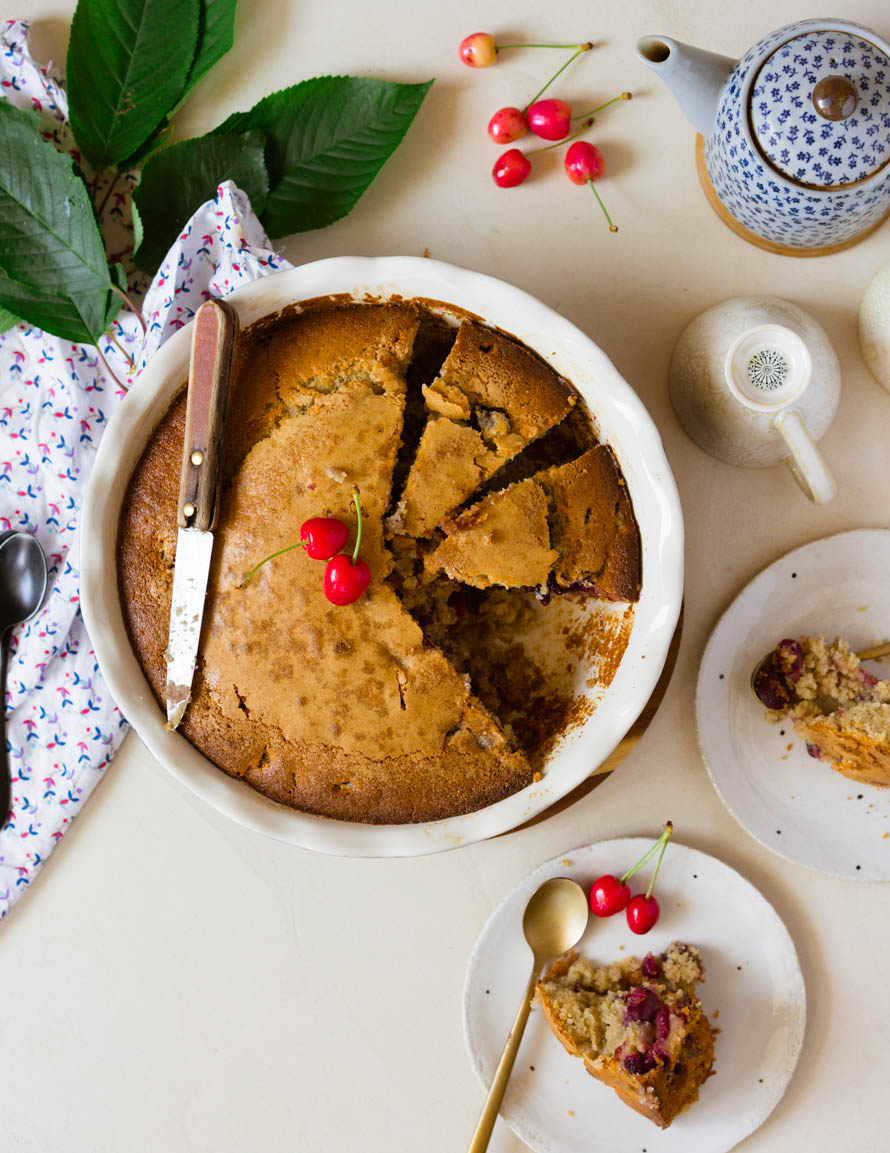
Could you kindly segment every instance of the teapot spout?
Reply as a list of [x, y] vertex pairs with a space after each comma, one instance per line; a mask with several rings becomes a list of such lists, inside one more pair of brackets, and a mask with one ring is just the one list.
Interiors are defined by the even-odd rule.
[[736, 66], [737, 61], [687, 45], [664, 36], [646, 36], [637, 41], [636, 52], [638, 58], [660, 76], [671, 89], [687, 118], [700, 134], [707, 138], [712, 132], [721, 92], [726, 81]]

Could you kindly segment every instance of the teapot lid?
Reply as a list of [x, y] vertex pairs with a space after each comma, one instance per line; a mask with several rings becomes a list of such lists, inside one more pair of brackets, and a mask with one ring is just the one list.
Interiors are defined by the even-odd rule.
[[755, 142], [773, 169], [794, 183], [817, 190], [858, 184], [880, 172], [890, 161], [890, 59], [884, 49], [845, 28], [809, 30], [782, 43], [764, 59], [753, 79], [749, 107], [750, 125]]

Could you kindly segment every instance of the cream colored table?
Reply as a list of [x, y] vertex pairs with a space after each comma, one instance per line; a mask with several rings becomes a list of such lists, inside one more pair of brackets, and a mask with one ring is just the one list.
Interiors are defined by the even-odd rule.
[[[525, 830], [443, 855], [414, 860], [352, 860], [318, 857], [259, 837], [221, 818], [172, 781], [132, 736], [35, 886], [0, 929], [0, 1069], [3, 1075], [0, 1148], [11, 1153], [151, 1153], [460, 1151], [468, 1141], [484, 1097], [464, 1051], [459, 1006], [467, 957], [490, 912], [514, 883], [542, 861], [583, 842], [619, 835], [653, 833], [670, 816], [682, 842], [718, 855], [757, 885], [786, 921], [800, 953], [808, 990], [809, 1025], [798, 1070], [773, 1116], [739, 1148], [755, 1153], [885, 1152], [888, 1078], [886, 959], [890, 950], [890, 885], [845, 883], [783, 862], [756, 844], [728, 815], [710, 784], [695, 744], [693, 705], [696, 672], [705, 640], [720, 611], [752, 575], [792, 546], [851, 527], [882, 527], [890, 516], [889, 397], [868, 375], [857, 349], [855, 316], [866, 282], [890, 255], [890, 224], [857, 248], [820, 261], [795, 261], [749, 248], [722, 225], [705, 202], [695, 176], [694, 134], [669, 94], [632, 55], [638, 35], [661, 32], [736, 56], [772, 27], [817, 12], [797, 0], [750, 0], [746, 4], [538, 2], [347, 0], [331, 3], [241, 0], [236, 49], [198, 89], [179, 125], [184, 134], [201, 132], [273, 89], [314, 74], [349, 72], [416, 80], [439, 78], [408, 138], [351, 217], [325, 231], [294, 237], [283, 249], [293, 263], [342, 254], [424, 253], [501, 277], [537, 295], [597, 339], [642, 397], [662, 432], [686, 513], [688, 575], [682, 643], [671, 687], [645, 737], [617, 772], [573, 806]], [[845, 377], [842, 409], [822, 445], [840, 484], [837, 500], [821, 509], [808, 505], [783, 467], [748, 473], [717, 463], [692, 446], [672, 416], [665, 380], [671, 348], [685, 323], [707, 304], [741, 292], [769, 292], [796, 300], [825, 326], [841, 357]], [[632, 87], [636, 99], [603, 118], [598, 139], [610, 168], [601, 186], [621, 232], [609, 235], [588, 192], [566, 182], [555, 160], [540, 165], [541, 178], [514, 192], [496, 190], [488, 175], [495, 154], [484, 127], [496, 107], [524, 100], [548, 74], [549, 53], [516, 53], [491, 70], [471, 73], [456, 60], [463, 35], [486, 28], [510, 33], [510, 39], [593, 39], [603, 44], [567, 76], [563, 94], [602, 97]], [[36, 0], [6, 14], [33, 16], [36, 52], [62, 60], [73, 2]], [[884, 0], [846, 1], [842, 14], [890, 33]], [[491, 1148], [520, 1153], [520, 1142], [499, 1130]]]

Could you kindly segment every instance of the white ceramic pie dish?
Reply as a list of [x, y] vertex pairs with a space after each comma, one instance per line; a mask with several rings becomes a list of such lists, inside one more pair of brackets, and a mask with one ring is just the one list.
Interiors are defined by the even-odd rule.
[[396, 856], [429, 853], [481, 840], [521, 825], [569, 792], [606, 758], [634, 723], [658, 681], [679, 615], [683, 588], [683, 526], [678, 494], [657, 430], [638, 397], [604, 354], [583, 332], [530, 295], [499, 280], [432, 260], [412, 257], [350, 258], [324, 260], [267, 277], [239, 289], [226, 299], [237, 308], [242, 328], [299, 301], [337, 294], [366, 298], [420, 298], [449, 303], [522, 340], [575, 385], [594, 414], [602, 436], [616, 452], [630, 492], [642, 540], [643, 581], [629, 640], [618, 670], [592, 714], [556, 747], [548, 760], [544, 780], [482, 810], [436, 822], [404, 825], [367, 825], [319, 817], [276, 804], [214, 766], [182, 736], [165, 728], [165, 718], [130, 647], [119, 600], [115, 557], [118, 520], [129, 476], [176, 391], [187, 377], [191, 326], [175, 333], [157, 353], [111, 421], [100, 444], [84, 506], [82, 527], [81, 590], [83, 613], [101, 670], [119, 707], [148, 749], [175, 777], [219, 811], [246, 826], [307, 849], [355, 856]]

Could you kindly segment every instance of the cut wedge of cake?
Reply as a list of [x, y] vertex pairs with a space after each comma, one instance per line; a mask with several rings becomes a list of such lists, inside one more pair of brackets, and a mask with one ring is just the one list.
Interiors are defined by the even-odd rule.
[[387, 525], [392, 534], [426, 538], [498, 469], [566, 416], [577, 399], [571, 389], [548, 365], [527, 348], [481, 324], [465, 320], [437, 378], [422, 390], [430, 414], [399, 503]]
[[865, 669], [846, 641], [839, 637], [829, 643], [821, 636], [782, 640], [758, 674], [757, 695], [769, 707], [773, 719], [790, 716], [797, 733], [806, 743], [809, 754], [856, 782], [881, 787], [890, 786], [890, 680], [879, 679]]
[[573, 952], [555, 962], [537, 985], [536, 994], [550, 1027], [569, 1053], [582, 1059], [589, 1074], [615, 1090], [624, 1103], [665, 1129], [679, 1112], [698, 1099], [700, 1087], [711, 1074], [714, 1057], [714, 1034], [694, 989], [704, 978], [704, 966], [697, 948], [675, 941], [662, 954], [623, 958], [614, 964], [598, 967]]
[[424, 560], [429, 572], [443, 571], [451, 578], [478, 588], [494, 586], [535, 588], [545, 585], [557, 554], [550, 548], [546, 496], [537, 481], [529, 479], [485, 498], [443, 526], [447, 536]]
[[583, 591], [612, 601], [637, 601], [641, 582], [639, 534], [625, 485], [610, 448], [599, 444], [571, 462], [540, 471], [531, 478], [489, 495], [441, 526], [447, 538], [428, 553], [424, 561], [428, 572], [444, 571], [449, 577], [480, 588], [498, 585], [541, 589], [549, 581], [557, 591]]
[[549, 468], [535, 475], [548, 497], [552, 544], [560, 556], [554, 568], [554, 581], [560, 589], [588, 591], [609, 600], [632, 602], [638, 600], [641, 583], [641, 559], [639, 534], [626, 486], [611, 449], [600, 443], [573, 461]]

